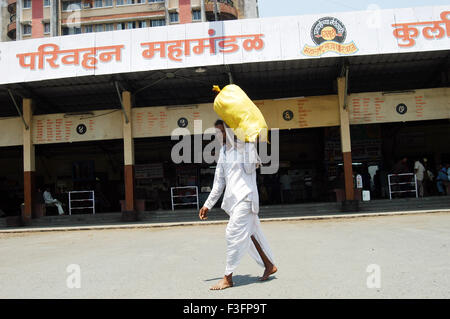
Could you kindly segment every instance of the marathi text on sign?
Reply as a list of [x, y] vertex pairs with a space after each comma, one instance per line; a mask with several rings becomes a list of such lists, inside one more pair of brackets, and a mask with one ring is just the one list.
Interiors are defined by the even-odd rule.
[[[115, 61], [121, 61], [121, 51], [124, 47], [124, 45], [117, 45], [100, 47], [84, 48], [78, 49], [60, 50], [59, 45], [48, 43], [50, 44], [44, 44], [39, 46], [37, 52], [23, 53], [15, 55], [19, 60], [20, 66], [24, 68], [35, 69], [37, 64], [38, 69], [44, 69], [45, 63], [47, 63], [53, 68], [59, 68], [59, 65], [57, 61], [60, 55], [62, 55], [60, 63], [64, 65], [80, 65], [80, 56], [82, 57], [81, 64], [85, 69], [97, 69], [98, 58], [101, 62], [111, 62], [115, 56]], [[97, 60], [97, 53], [99, 53]]]
[[394, 29], [393, 33], [395, 37], [404, 42], [397, 44], [401, 47], [413, 47], [416, 43], [416, 39], [419, 35], [419, 26], [427, 26], [422, 29], [422, 33], [425, 38], [429, 40], [436, 39], [441, 39], [445, 37], [450, 37], [450, 19], [447, 17], [450, 15], [450, 11], [443, 11], [440, 16], [442, 20], [440, 21], [417, 22], [411, 23], [401, 23], [393, 24]]
[[[148, 47], [142, 52], [142, 56], [147, 59], [153, 59], [157, 51], [160, 58], [168, 58], [171, 60], [181, 62], [183, 56], [189, 56], [193, 53], [199, 55], [204, 53], [205, 49], [209, 49], [209, 54], [224, 53], [232, 53], [238, 51], [239, 49], [238, 39], [245, 39], [242, 43], [243, 48], [247, 51], [263, 49], [264, 43], [262, 39], [263, 34], [254, 34], [250, 35], [241, 35], [223, 36], [195, 39], [175, 40], [141, 43], [141, 46]], [[215, 31], [210, 28], [209, 33], [210, 36], [215, 35]]]

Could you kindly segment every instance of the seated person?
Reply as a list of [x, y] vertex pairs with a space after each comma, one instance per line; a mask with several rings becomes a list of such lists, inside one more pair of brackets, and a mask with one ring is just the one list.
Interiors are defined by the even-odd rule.
[[64, 215], [64, 211], [62, 207], [62, 203], [56, 199], [53, 199], [53, 198], [48, 187], [44, 190], [43, 197], [46, 205], [53, 205], [57, 207], [59, 215]]
[[440, 164], [438, 174], [436, 179], [436, 183], [439, 194], [440, 195], [445, 195], [445, 182], [448, 182], [448, 177], [446, 167]]

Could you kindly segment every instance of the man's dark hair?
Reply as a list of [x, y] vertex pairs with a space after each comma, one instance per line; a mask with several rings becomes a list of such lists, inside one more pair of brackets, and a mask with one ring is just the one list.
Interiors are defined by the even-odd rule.
[[214, 126], [223, 125], [224, 125], [224, 124], [223, 120], [219, 119], [214, 123]]

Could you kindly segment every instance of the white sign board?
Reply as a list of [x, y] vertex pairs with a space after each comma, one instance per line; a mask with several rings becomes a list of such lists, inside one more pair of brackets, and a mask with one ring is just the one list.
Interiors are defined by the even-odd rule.
[[299, 59], [324, 58], [328, 57], [433, 51], [450, 49], [450, 6], [435, 6], [389, 10], [369, 11], [287, 17], [197, 23], [160, 27], [83, 34], [0, 43], [0, 84], [13, 83], [82, 76], [190, 67]]

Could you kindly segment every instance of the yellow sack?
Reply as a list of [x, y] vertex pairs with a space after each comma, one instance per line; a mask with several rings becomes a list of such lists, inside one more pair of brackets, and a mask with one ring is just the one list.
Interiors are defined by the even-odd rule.
[[241, 140], [247, 142], [255, 142], [258, 136], [260, 137], [260, 141], [267, 142], [268, 127], [264, 118], [261, 112], [240, 87], [233, 84], [225, 86], [221, 91], [218, 86], [214, 86], [213, 90], [220, 93], [216, 97], [214, 103], [214, 110], [229, 127], [233, 129], [235, 135]]

